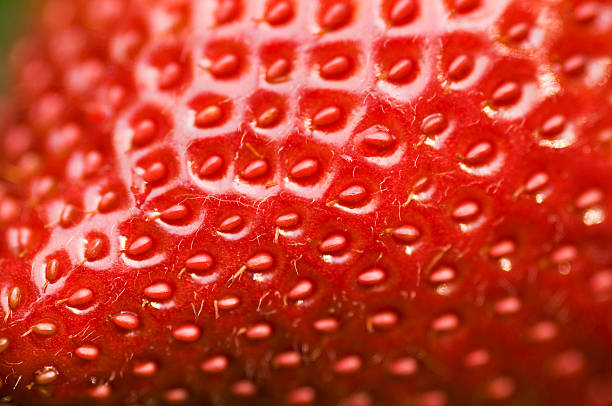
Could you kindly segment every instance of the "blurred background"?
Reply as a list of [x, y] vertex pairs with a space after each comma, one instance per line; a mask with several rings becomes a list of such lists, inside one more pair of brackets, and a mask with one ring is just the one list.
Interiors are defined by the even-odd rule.
[[29, 4], [32, 2], [28, 0], [0, 0], [0, 86], [4, 87], [7, 82], [7, 57], [13, 43], [20, 33], [24, 30], [25, 18]]

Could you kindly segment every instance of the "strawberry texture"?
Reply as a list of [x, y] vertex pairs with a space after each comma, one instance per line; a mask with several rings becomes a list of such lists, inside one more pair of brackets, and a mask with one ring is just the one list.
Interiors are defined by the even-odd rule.
[[568, 0], [50, 0], [42, 3], [26, 37], [16, 45], [10, 59], [14, 79], [0, 110], [0, 405], [319, 405], [362, 406], [545, 405], [612, 406], [612, 2]]

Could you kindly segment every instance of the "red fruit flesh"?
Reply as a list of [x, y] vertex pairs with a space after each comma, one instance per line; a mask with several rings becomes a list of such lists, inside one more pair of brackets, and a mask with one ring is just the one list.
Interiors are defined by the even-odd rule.
[[15, 49], [11, 59], [16, 80], [0, 107], [0, 404], [31, 405], [415, 405], [612, 406], [612, 5], [607, 1], [481, 0], [209, 0], [47, 0], [32, 31]]

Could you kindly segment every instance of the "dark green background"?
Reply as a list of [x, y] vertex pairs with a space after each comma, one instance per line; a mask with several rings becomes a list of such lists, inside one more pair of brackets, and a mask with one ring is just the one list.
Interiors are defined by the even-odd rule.
[[7, 57], [12, 45], [20, 32], [24, 30], [26, 15], [29, 9], [28, 5], [32, 2], [26, 0], [0, 0], [0, 85], [4, 87], [7, 80]]

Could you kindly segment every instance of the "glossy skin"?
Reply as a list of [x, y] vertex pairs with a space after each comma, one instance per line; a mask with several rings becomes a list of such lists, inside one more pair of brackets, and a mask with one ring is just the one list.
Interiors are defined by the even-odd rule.
[[252, 1], [53, 1], [44, 6], [38, 32], [17, 46], [13, 58], [18, 81], [2, 115], [1, 273], [0, 375], [3, 395], [22, 404], [169, 404], [466, 405], [612, 405], [612, 270], [612, 129], [610, 69], [612, 50], [612, 6], [604, 2], [484, 1]]

